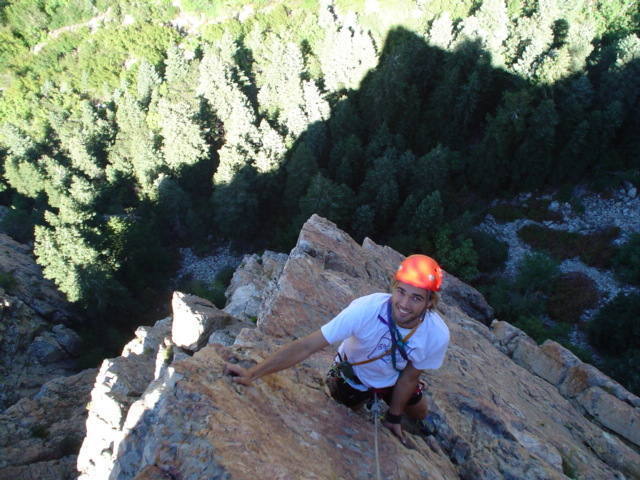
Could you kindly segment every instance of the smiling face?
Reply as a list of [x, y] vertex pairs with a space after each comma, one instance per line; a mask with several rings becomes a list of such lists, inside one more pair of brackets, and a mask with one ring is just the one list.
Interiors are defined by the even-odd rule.
[[432, 301], [432, 292], [401, 282], [397, 282], [392, 290], [391, 304], [392, 308], [392, 315], [396, 325], [405, 328], [412, 328], [419, 323], [427, 309], [430, 308]]

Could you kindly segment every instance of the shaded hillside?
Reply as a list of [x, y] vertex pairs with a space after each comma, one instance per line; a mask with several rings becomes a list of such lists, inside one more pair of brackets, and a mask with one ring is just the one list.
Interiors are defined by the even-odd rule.
[[[480, 196], [596, 177], [606, 183], [617, 169], [636, 182], [638, 150], [638, 18], [629, 1], [562, 3], [558, 2], [464, 1], [449, 6], [436, 2], [376, 3], [376, 8], [355, 2], [258, 2], [244, 6], [183, 1], [176, 6], [167, 1], [141, 4], [122, 0], [113, 5], [82, 0], [69, 4], [15, 0], [2, 4], [4, 85], [0, 95], [3, 202], [14, 207], [4, 225], [27, 240], [34, 239], [39, 263], [70, 300], [82, 304], [95, 315], [118, 308], [125, 313], [158, 297], [174, 267], [176, 246], [231, 240], [241, 245], [291, 247], [303, 222], [314, 212], [330, 218], [357, 237], [376, 236], [403, 252], [419, 249], [434, 251], [447, 268], [470, 280], [477, 272], [479, 249], [467, 236]], [[65, 26], [82, 25], [92, 17], [102, 22], [52, 35]]]

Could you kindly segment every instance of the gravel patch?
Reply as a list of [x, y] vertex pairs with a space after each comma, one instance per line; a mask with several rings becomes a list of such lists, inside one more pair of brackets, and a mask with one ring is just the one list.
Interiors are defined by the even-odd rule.
[[209, 255], [199, 257], [189, 248], [183, 248], [179, 250], [181, 260], [179, 269], [176, 276], [176, 283], [188, 277], [207, 283], [213, 283], [217, 274], [223, 269], [229, 267], [235, 268], [239, 265], [243, 255], [234, 254], [228, 247], [221, 247], [216, 249]]
[[[517, 232], [525, 225], [534, 224], [551, 228], [584, 234], [592, 233], [607, 227], [615, 226], [620, 228], [620, 234], [614, 242], [619, 245], [625, 243], [631, 234], [640, 232], [640, 200], [634, 187], [627, 185], [614, 193], [611, 198], [605, 198], [578, 188], [574, 191], [576, 200], [582, 205], [584, 211], [580, 213], [575, 212], [571, 204], [552, 201], [548, 208], [562, 214], [562, 221], [553, 221], [538, 222], [526, 219], [521, 219], [506, 223], [499, 223], [489, 214], [478, 228], [509, 244], [508, 256], [502, 275], [513, 279], [517, 273], [519, 264], [526, 255], [533, 253], [533, 249], [518, 237]], [[596, 284], [601, 296], [599, 307], [584, 313], [581, 320], [585, 321], [589, 319], [606, 303], [620, 293], [636, 293], [640, 291], [637, 287], [620, 283], [611, 271], [597, 269], [585, 264], [578, 257], [565, 260], [560, 264], [560, 272], [581, 272], [590, 277]], [[516, 203], [525, 201], [533, 197], [531, 193], [519, 195], [515, 200]], [[552, 199], [549, 195], [541, 199]]]

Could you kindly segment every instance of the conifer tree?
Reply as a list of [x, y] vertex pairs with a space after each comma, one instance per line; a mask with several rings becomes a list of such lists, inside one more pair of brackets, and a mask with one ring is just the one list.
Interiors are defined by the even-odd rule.
[[4, 177], [11, 187], [20, 193], [34, 199], [44, 190], [45, 175], [37, 160], [37, 148], [35, 142], [28, 136], [18, 128], [10, 124], [5, 123], [0, 130], [0, 143], [6, 150], [6, 156], [4, 160]]
[[261, 228], [261, 206], [256, 188], [256, 170], [250, 166], [244, 166], [237, 172], [229, 183], [222, 183], [215, 186], [212, 196], [212, 204], [214, 208], [214, 221], [216, 229], [223, 237], [248, 242]]
[[412, 228], [415, 228], [415, 233], [426, 235], [430, 232], [434, 232], [442, 222], [444, 212], [440, 192], [437, 190], [431, 194], [423, 198], [416, 209], [414, 218], [412, 216], [413, 222]]
[[194, 165], [206, 157], [207, 147], [199, 125], [194, 120], [196, 113], [187, 101], [174, 103], [161, 99], [159, 105], [159, 111], [163, 141], [162, 150], [166, 164], [171, 171], [178, 172], [185, 166]]
[[539, 185], [543, 185], [547, 179], [552, 166], [556, 135], [555, 128], [558, 122], [558, 117], [553, 100], [549, 98], [541, 101], [532, 111], [527, 121], [526, 132], [516, 150], [512, 170], [512, 181], [514, 185], [527, 186], [534, 188]]
[[268, 117], [277, 119], [286, 129], [291, 138], [295, 138], [303, 132], [309, 122], [305, 109], [305, 102], [302, 84], [302, 76], [304, 72], [304, 63], [301, 51], [296, 44], [283, 40], [273, 33], [262, 34], [259, 42], [254, 47], [255, 67], [259, 67], [255, 73], [256, 80], [259, 90], [257, 99], [259, 104]]
[[450, 17], [449, 12], [445, 11], [436, 17], [432, 23], [428, 35], [428, 40], [429, 44], [445, 50], [447, 49], [454, 39], [454, 35], [453, 31], [454, 29], [451, 17]]
[[364, 161], [364, 154], [360, 139], [356, 136], [352, 134], [341, 138], [334, 144], [330, 154], [329, 165], [329, 171], [337, 182], [342, 183], [354, 188], [361, 178]]
[[378, 61], [374, 44], [369, 34], [357, 22], [354, 16], [339, 19], [329, 12], [326, 7], [321, 9], [320, 24], [326, 32], [323, 42], [318, 52], [326, 88], [332, 91], [344, 89], [357, 89], [360, 82], [369, 69], [373, 69]]
[[155, 68], [148, 62], [143, 60], [138, 67], [136, 82], [136, 99], [143, 105], [148, 106], [152, 93], [161, 83], [160, 77]]
[[373, 235], [375, 231], [374, 229], [375, 225], [375, 211], [373, 207], [369, 205], [360, 205], [355, 210], [351, 224], [351, 230], [357, 240], [361, 241], [364, 237]]
[[51, 113], [50, 120], [51, 126], [57, 135], [60, 143], [60, 149], [68, 158], [72, 167], [92, 179], [104, 178], [104, 169], [106, 161], [106, 145], [109, 139], [110, 131], [108, 123], [100, 117], [88, 101], [82, 101], [70, 111], [56, 111]]
[[305, 221], [314, 213], [329, 219], [344, 228], [350, 224], [350, 220], [355, 207], [355, 197], [353, 191], [344, 185], [338, 184], [318, 173], [314, 176], [304, 197], [299, 200], [300, 212], [299, 218], [300, 224]]
[[503, 54], [503, 43], [509, 35], [508, 27], [509, 22], [506, 5], [504, 0], [484, 0], [477, 11], [471, 16], [466, 18], [462, 23], [461, 33], [458, 37], [459, 41], [464, 38], [473, 39], [479, 38], [484, 46], [488, 51], [493, 60], [493, 65], [501, 65], [504, 63]]
[[305, 194], [312, 179], [318, 172], [318, 166], [315, 154], [307, 145], [303, 139], [296, 146], [289, 160], [286, 165], [286, 181], [284, 193], [284, 205], [290, 211], [297, 210], [298, 204], [301, 197]]
[[141, 197], [153, 196], [154, 187], [153, 186], [163, 164], [162, 154], [155, 148], [154, 133], [150, 130], [145, 113], [133, 96], [126, 92], [117, 98], [116, 103], [117, 108], [115, 117], [117, 128], [115, 140], [109, 151], [109, 165], [106, 170], [110, 181], [116, 181], [118, 177], [117, 171], [126, 176], [132, 176], [141, 188]]
[[46, 225], [36, 226], [34, 252], [46, 278], [53, 280], [70, 301], [75, 302], [80, 301], [94, 311], [104, 312], [104, 308], [112, 301], [112, 296], [118, 292], [122, 293], [122, 287], [114, 280], [113, 273], [120, 265], [102, 246], [103, 238], [97, 223], [97, 215], [82, 207], [75, 198], [64, 197], [59, 206], [59, 213], [45, 212]]

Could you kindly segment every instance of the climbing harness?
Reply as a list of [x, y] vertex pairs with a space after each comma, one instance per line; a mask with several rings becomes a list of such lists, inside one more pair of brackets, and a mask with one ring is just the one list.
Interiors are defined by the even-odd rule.
[[380, 314], [377, 319], [387, 325], [391, 336], [391, 347], [383, 353], [377, 356], [358, 362], [349, 362], [345, 353], [344, 358], [338, 354], [339, 360], [336, 367], [343, 377], [357, 384], [363, 383], [358, 378], [353, 370], [353, 366], [366, 364], [380, 359], [391, 353], [391, 358], [392, 364], [395, 370], [402, 371], [396, 367], [396, 350], [400, 353], [404, 360], [408, 362], [408, 356], [406, 352], [406, 347], [410, 339], [420, 325], [420, 323], [411, 329], [403, 339], [392, 317], [391, 310], [391, 305], [389, 301], [387, 304], [387, 312], [388, 321], [383, 318]]

